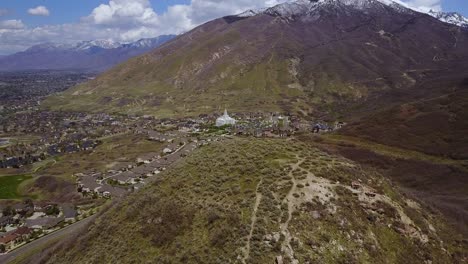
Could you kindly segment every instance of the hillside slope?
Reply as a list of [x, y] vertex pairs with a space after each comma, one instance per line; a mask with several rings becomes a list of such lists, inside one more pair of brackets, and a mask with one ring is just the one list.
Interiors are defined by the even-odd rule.
[[460, 160], [468, 160], [468, 116], [468, 84], [463, 88], [457, 89], [450, 93], [427, 99], [414, 101], [376, 112], [356, 122], [350, 124], [340, 131], [341, 134], [362, 138], [383, 144], [408, 149], [420, 151], [428, 154], [447, 157]]
[[167, 171], [163, 173], [158, 181], [123, 201], [104, 214], [84, 233], [68, 242], [43, 260], [52, 263], [271, 263], [275, 261], [293, 263], [462, 263], [467, 249], [458, 243], [460, 237], [447, 228], [437, 215], [424, 210], [419, 204], [406, 198], [393, 188], [391, 184], [376, 172], [364, 170], [352, 161], [327, 154], [304, 143], [280, 140], [232, 139], [202, 147]]
[[[210, 112], [226, 107], [236, 111], [276, 111], [318, 115], [325, 113], [345, 113], [360, 103], [386, 103], [401, 102], [401, 97], [388, 102], [386, 94], [397, 94], [402, 91], [411, 91], [429, 76], [463, 72], [468, 64], [468, 32], [460, 27], [444, 23], [426, 14], [419, 13], [395, 4], [389, 5], [374, 0], [338, 0], [310, 1], [300, 0], [294, 3], [282, 4], [252, 16], [239, 15], [221, 18], [207, 23], [183, 35], [153, 51], [119, 66], [92, 81], [46, 101], [46, 107], [54, 109], [100, 111], [154, 114], [160, 116], [184, 116]], [[417, 90], [418, 95], [425, 95], [423, 87]]]

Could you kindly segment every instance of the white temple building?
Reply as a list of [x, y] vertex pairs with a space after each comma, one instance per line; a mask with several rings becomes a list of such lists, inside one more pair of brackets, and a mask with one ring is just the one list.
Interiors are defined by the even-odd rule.
[[224, 113], [224, 115], [218, 118], [217, 118], [216, 122], [216, 126], [219, 127], [226, 125], [234, 125], [236, 124], [236, 120], [228, 115], [227, 110], [225, 110]]

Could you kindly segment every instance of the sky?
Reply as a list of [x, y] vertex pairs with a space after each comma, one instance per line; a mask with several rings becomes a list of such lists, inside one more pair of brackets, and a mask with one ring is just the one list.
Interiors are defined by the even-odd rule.
[[[33, 45], [47, 42], [64, 43], [70, 44], [85, 40], [106, 39], [125, 43], [144, 38], [155, 37], [164, 34], [180, 34], [210, 20], [227, 15], [240, 13], [246, 10], [268, 7], [290, 0], [0, 0], [0, 55], [9, 54], [27, 49]], [[454, 11], [468, 17], [468, 0], [395, 0], [404, 2], [413, 8], [424, 11], [432, 9], [438, 11]]]

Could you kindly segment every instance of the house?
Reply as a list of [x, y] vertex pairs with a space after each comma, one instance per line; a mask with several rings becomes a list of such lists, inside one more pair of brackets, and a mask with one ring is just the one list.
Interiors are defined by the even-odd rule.
[[20, 243], [28, 239], [32, 233], [31, 229], [27, 227], [19, 227], [19, 228], [13, 231], [7, 233], [0, 237], [0, 245], [4, 246], [6, 251], [8, 251], [12, 249], [15, 245], [15, 244]]
[[134, 168], [134, 163], [130, 162], [120, 162], [115, 166], [112, 168], [118, 171], [127, 171], [133, 168]]
[[152, 163], [148, 163], [150, 164], [146, 164], [135, 168], [131, 171], [137, 176], [142, 177], [147, 177], [151, 176], [155, 173], [156, 169], [153, 168]]
[[97, 188], [99, 188], [101, 185], [97, 183], [95, 179], [93, 177], [89, 176], [85, 176], [80, 179], [78, 183], [78, 191], [84, 193], [86, 193], [95, 192]]
[[115, 187], [113, 186], [105, 185], [100, 188], [99, 189], [99, 195], [100, 195], [105, 198], [118, 197], [123, 197], [127, 192], [128, 194], [128, 190], [124, 188]]
[[28, 228], [35, 229], [50, 229], [55, 227], [60, 223], [64, 221], [64, 217], [60, 217], [46, 217], [34, 219], [26, 219], [26, 225]]
[[43, 202], [35, 202], [34, 205], [34, 211], [37, 212], [43, 212], [46, 208], [48, 204], [49, 203]]
[[23, 203], [20, 203], [13, 205], [13, 210], [14, 208], [15, 212], [20, 214], [25, 213], [30, 209], [28, 204]]
[[127, 172], [123, 172], [112, 177], [114, 180], [118, 181], [118, 183], [122, 185], [130, 183], [134, 178], [137, 178], [137, 175], [132, 171], [125, 171]]
[[65, 204], [61, 206], [61, 207], [65, 221], [71, 221], [75, 220], [76, 216], [77, 216], [77, 212], [72, 204]]
[[17, 235], [16, 242], [22, 242], [26, 240], [30, 237], [33, 232], [33, 230], [27, 227], [26, 227], [22, 226], [24, 227], [19, 227], [17, 230], [13, 231], [13, 234]]
[[10, 233], [11, 234], [7, 234], [1, 237], [0, 238], [0, 245], [2, 245], [4, 246], [6, 251], [7, 251], [11, 250], [14, 246], [17, 238], [17, 235]]
[[140, 157], [138, 157], [137, 162], [137, 163], [142, 164], [142, 163], [147, 164], [154, 160], [158, 155], [157, 153], [149, 153]]

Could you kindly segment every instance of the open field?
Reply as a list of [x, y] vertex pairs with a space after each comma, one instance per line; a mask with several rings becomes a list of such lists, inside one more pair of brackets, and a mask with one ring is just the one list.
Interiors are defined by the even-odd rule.
[[32, 178], [32, 176], [28, 175], [18, 175], [10, 176], [12, 175], [8, 176], [0, 176], [0, 199], [19, 199], [24, 197], [18, 190], [19, 186], [23, 182]]

